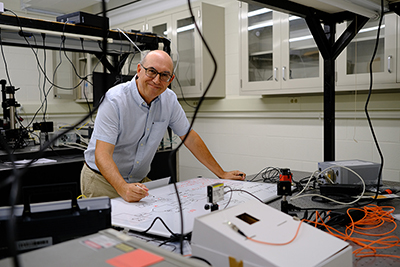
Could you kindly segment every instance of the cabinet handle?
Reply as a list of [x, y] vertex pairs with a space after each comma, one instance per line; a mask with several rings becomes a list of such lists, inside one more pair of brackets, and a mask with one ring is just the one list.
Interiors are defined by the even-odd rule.
[[392, 57], [390, 54], [388, 57], [388, 72], [391, 73], [392, 73], [391, 65], [391, 61]]
[[274, 75], [273, 73], [274, 77], [274, 80], [277, 81], [278, 81], [277, 74], [278, 68], [275, 67], [274, 70]]
[[285, 82], [286, 80], [286, 76], [285, 75], [286, 71], [286, 67], [282, 67], [282, 78]]

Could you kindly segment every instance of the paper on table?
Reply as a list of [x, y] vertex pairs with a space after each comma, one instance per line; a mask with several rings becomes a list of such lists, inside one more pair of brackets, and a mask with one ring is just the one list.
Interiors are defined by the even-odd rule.
[[165, 177], [167, 178], [163, 178], [156, 180], [143, 183], [148, 189], [152, 189], [167, 185], [169, 184], [170, 178], [171, 177]]
[[[58, 161], [56, 160], [43, 158], [39, 158], [41, 159], [38, 159], [31, 164], [36, 164], [53, 163]], [[32, 160], [30, 159], [23, 159], [25, 160], [20, 160], [13, 162], [17, 165], [23, 165], [28, 163]], [[13, 164], [10, 162], [4, 162], [7, 164]]]

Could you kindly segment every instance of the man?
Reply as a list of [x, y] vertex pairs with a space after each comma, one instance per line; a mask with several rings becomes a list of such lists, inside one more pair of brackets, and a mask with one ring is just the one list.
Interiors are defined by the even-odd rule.
[[[81, 186], [82, 194], [88, 197], [105, 196], [112, 198], [121, 196], [125, 201], [132, 202], [138, 201], [149, 194], [146, 186], [141, 183], [150, 170], [150, 164], [168, 126], [183, 140], [188, 131], [190, 125], [181, 106], [180, 105], [174, 92], [167, 88], [174, 78], [173, 69], [173, 62], [168, 54], [160, 50], [155, 50], [149, 52], [137, 66], [137, 74], [132, 81], [115, 86], [109, 90], [99, 108], [95, 122], [94, 129], [88, 148], [85, 152], [85, 163], [81, 173]], [[246, 175], [242, 172], [238, 171], [225, 172], [213, 157], [200, 137], [195, 131], [191, 130], [184, 144], [197, 159], [218, 177], [224, 179], [244, 180]]]

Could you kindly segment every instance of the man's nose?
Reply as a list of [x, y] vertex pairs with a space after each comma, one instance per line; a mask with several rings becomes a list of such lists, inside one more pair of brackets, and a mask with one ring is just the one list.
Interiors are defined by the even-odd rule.
[[153, 82], [158, 83], [162, 82], [161, 81], [160, 78], [160, 74], [159, 73], [153, 78]]

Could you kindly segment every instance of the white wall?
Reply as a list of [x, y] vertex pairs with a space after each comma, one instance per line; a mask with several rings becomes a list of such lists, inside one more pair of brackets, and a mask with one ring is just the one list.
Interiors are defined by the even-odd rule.
[[[317, 170], [317, 163], [323, 160], [323, 118], [291, 118], [290, 114], [286, 114], [287, 118], [269, 118], [267, 114], [262, 114], [259, 118], [250, 116], [230, 116], [222, 117], [215, 113], [213, 117], [201, 117], [196, 120], [194, 128], [202, 137], [221, 165], [227, 170], [239, 169], [249, 174], [254, 174], [266, 167], [287, 167], [293, 170], [312, 171]], [[363, 119], [344, 118], [336, 120], [336, 160], [348, 160], [357, 159], [376, 162], [381, 162], [373, 142], [367, 122]], [[374, 121], [374, 126], [385, 160], [383, 180], [400, 181], [399, 163], [400, 151], [400, 120], [380, 119]], [[184, 180], [201, 175], [207, 177], [215, 176], [202, 166], [184, 147], [180, 152], [180, 179]]]

